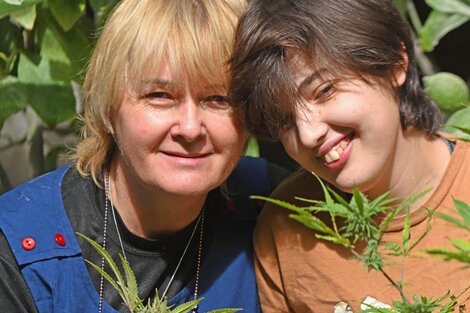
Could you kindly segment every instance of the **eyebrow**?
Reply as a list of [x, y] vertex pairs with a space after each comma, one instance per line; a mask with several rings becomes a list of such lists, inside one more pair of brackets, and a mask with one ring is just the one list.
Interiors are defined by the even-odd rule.
[[323, 72], [324, 74], [327, 70], [324, 68], [319, 70], [314, 71], [305, 77], [300, 83], [298, 87], [298, 91], [300, 91], [305, 88], [309, 85], [314, 81], [318, 79], [323, 76]]
[[157, 79], [145, 80], [141, 80], [139, 86], [142, 88], [156, 87], [165, 88], [173, 88], [176, 86], [175, 85], [172, 81], [164, 79], [160, 79], [156, 78]]

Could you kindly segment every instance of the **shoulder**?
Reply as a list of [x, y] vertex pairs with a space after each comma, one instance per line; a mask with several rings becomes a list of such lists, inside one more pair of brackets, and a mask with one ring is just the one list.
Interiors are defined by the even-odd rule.
[[[321, 186], [317, 178], [311, 173], [303, 169], [301, 169], [288, 177], [279, 185], [269, 197], [272, 199], [279, 200], [300, 206], [308, 206], [306, 202], [299, 199], [300, 198], [312, 200], [323, 200], [324, 198]], [[257, 226], [257, 231], [277, 232], [281, 229], [286, 231], [291, 230], [298, 231], [299, 228], [305, 228], [301, 224], [289, 218], [290, 211], [275, 204], [268, 202], [266, 202], [258, 219]]]
[[311, 173], [303, 169], [302, 169], [287, 177], [273, 192], [270, 197], [296, 204], [304, 204], [306, 203], [295, 198], [302, 198], [319, 200], [323, 199], [323, 192], [320, 184], [317, 178]]

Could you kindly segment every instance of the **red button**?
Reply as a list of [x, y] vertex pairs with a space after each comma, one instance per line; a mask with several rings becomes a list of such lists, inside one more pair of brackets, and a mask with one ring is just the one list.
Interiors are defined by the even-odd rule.
[[66, 242], [65, 238], [61, 233], [57, 233], [54, 238], [56, 243], [61, 246], [65, 246]]
[[34, 249], [35, 247], [35, 241], [34, 239], [30, 237], [27, 237], [23, 239], [22, 244], [23, 249], [28, 251]]

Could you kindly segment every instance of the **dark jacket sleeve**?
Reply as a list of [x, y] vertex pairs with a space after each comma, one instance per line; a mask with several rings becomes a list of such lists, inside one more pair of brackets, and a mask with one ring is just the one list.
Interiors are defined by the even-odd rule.
[[24, 280], [9, 246], [2, 232], [0, 232], [0, 307], [2, 312], [29, 313], [37, 313], [37, 310], [30, 292]]

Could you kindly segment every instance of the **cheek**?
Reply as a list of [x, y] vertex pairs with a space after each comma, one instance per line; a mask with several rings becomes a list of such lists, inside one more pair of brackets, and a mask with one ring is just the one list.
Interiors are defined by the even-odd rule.
[[233, 150], [237, 149], [242, 150], [246, 141], [248, 137], [248, 132], [244, 129], [239, 121], [236, 117], [232, 116], [228, 116], [226, 117], [214, 118], [210, 119], [208, 124], [210, 129], [210, 133], [212, 134], [212, 138], [216, 138], [217, 142], [222, 145]]

